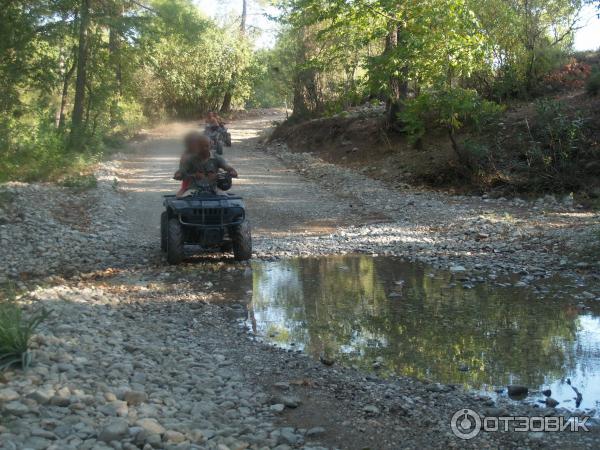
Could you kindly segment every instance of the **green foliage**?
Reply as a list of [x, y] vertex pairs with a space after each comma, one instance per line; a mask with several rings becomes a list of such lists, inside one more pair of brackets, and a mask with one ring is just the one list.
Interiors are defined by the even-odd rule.
[[85, 190], [95, 188], [97, 185], [97, 181], [96, 177], [92, 174], [76, 174], [65, 177], [61, 182], [61, 185], [79, 190]]
[[289, 32], [282, 32], [274, 48], [270, 49], [263, 49], [256, 51], [249, 70], [251, 87], [251, 94], [246, 103], [246, 108], [260, 107], [264, 108], [292, 106], [294, 66], [293, 62], [295, 47]]
[[586, 92], [591, 96], [597, 96], [600, 92], [600, 67], [595, 67], [592, 72], [586, 84]]
[[495, 121], [502, 110], [500, 105], [483, 99], [473, 90], [455, 88], [450, 90], [426, 92], [406, 102], [400, 116], [401, 121], [404, 125], [404, 130], [414, 143], [422, 138], [426, 132], [438, 129], [455, 131], [465, 126], [480, 132], [485, 126]]
[[[98, 159], [106, 146], [119, 144], [152, 121], [172, 116], [193, 117], [221, 106], [226, 93], [231, 93], [233, 106], [242, 106], [251, 94], [249, 68], [252, 61], [251, 40], [240, 35], [237, 24], [220, 25], [201, 15], [193, 0], [152, 0], [144, 3], [119, 0], [86, 3], [81, 0], [45, 0], [36, 2], [14, 0], [0, 10], [0, 141], [0, 180], [54, 180], [77, 175], [85, 165]], [[75, 104], [81, 105], [82, 111], [75, 127]], [[83, 20], [84, 5], [89, 5], [89, 23]], [[83, 59], [78, 51], [83, 44], [87, 49]], [[86, 78], [80, 72], [80, 65], [85, 68]]]
[[531, 146], [528, 152], [528, 164], [533, 167], [538, 167], [550, 175], [560, 174], [574, 165], [579, 154], [583, 140], [583, 133], [584, 121], [582, 117], [568, 113], [560, 101], [545, 99], [536, 102], [536, 121], [531, 130], [532, 135]]
[[16, 366], [26, 369], [29, 365], [31, 361], [31, 355], [29, 352], [29, 343], [32, 336], [39, 325], [48, 317], [49, 313], [43, 309], [38, 310], [32, 313], [26, 314], [20, 305], [15, 301], [13, 293], [9, 292], [7, 298], [0, 300], [0, 371], [12, 366]]

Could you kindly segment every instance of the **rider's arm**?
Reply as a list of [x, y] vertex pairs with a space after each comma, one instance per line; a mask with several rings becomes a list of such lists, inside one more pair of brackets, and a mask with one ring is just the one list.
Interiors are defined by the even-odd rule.
[[237, 171], [230, 165], [229, 165], [225, 159], [219, 156], [218, 155], [217, 159], [219, 163], [219, 167], [229, 173], [234, 178], [238, 176]]
[[185, 173], [189, 171], [189, 159], [184, 153], [180, 159], [179, 167], [177, 171], [175, 173], [173, 177], [176, 180], [183, 180]]

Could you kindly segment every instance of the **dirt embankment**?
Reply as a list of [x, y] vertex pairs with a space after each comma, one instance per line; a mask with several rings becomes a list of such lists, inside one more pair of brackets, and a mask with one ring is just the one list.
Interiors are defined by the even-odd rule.
[[415, 145], [406, 136], [386, 130], [382, 114], [372, 109], [298, 123], [282, 123], [271, 136], [272, 141], [284, 141], [293, 152], [309, 152], [326, 161], [360, 171], [369, 177], [385, 181], [393, 186], [402, 187], [406, 184], [424, 188], [443, 189], [452, 193], [489, 194], [493, 196], [535, 196], [546, 193], [575, 193], [577, 200], [586, 207], [600, 207], [600, 97], [593, 97], [580, 90], [538, 100], [511, 105], [495, 123], [479, 133], [466, 129], [459, 132], [458, 141], [473, 161], [473, 167], [467, 171], [454, 150], [446, 132], [442, 130], [430, 132]]

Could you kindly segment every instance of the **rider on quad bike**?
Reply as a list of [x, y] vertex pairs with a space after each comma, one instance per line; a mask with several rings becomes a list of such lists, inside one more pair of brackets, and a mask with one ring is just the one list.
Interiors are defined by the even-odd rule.
[[245, 205], [242, 197], [228, 192], [232, 184], [232, 178], [237, 177], [237, 172], [219, 156], [211, 156], [209, 139], [196, 131], [186, 136], [186, 149], [181, 159], [179, 170], [175, 173], [174, 178], [183, 182], [178, 195], [164, 195], [165, 210], [161, 215], [161, 250], [166, 253], [167, 261], [172, 264], [177, 264], [193, 251], [233, 253], [234, 258], [239, 261], [251, 259], [252, 253], [251, 229], [246, 213]]
[[186, 136], [185, 141], [186, 148], [181, 158], [178, 171], [175, 173], [174, 178], [182, 181], [181, 187], [176, 196], [180, 198], [190, 194], [199, 187], [206, 188], [216, 193], [218, 192], [217, 180], [219, 169], [223, 170], [228, 173], [231, 177], [236, 178], [237, 174], [236, 170], [226, 162], [224, 158], [218, 155], [211, 156], [210, 149], [210, 140], [206, 137], [197, 132], [191, 132]]
[[217, 155], [223, 155], [223, 146], [231, 147], [231, 135], [225, 126], [225, 122], [214, 112], [209, 112], [206, 121], [204, 133], [211, 141], [211, 147]]

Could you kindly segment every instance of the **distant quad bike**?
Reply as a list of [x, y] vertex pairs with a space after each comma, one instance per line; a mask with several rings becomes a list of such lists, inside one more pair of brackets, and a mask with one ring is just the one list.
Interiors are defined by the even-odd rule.
[[[191, 178], [195, 190], [192, 195], [181, 198], [171, 195], [164, 196], [165, 211], [161, 215], [161, 250], [166, 253], [167, 259], [170, 264], [177, 264], [183, 261], [184, 257], [193, 250], [208, 252], [220, 251], [225, 252], [233, 252], [234, 258], [239, 261], [251, 259], [252, 253], [252, 246], [250, 225], [246, 217], [245, 205], [242, 198], [233, 194], [219, 194], [207, 184], [196, 180], [192, 175], [185, 175]], [[224, 191], [229, 190], [232, 184], [232, 179], [230, 175], [225, 173], [218, 173], [217, 187]]]
[[226, 128], [222, 127], [206, 127], [204, 134], [210, 139], [211, 145], [211, 149], [218, 155], [223, 155], [223, 150], [224, 146], [231, 147], [231, 135]]

